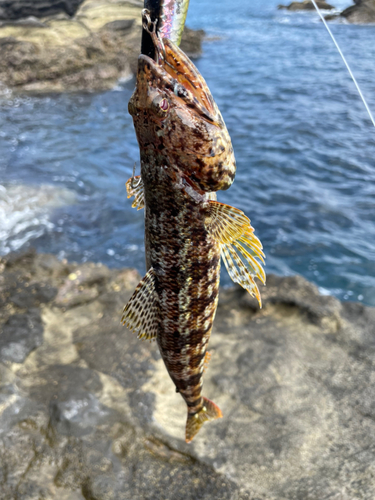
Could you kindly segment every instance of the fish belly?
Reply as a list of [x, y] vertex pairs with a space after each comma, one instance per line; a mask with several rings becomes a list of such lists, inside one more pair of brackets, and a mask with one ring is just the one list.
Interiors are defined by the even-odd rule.
[[205, 224], [206, 215], [204, 205], [185, 192], [180, 186], [171, 185], [170, 178], [160, 175], [158, 181], [145, 186], [145, 239], [148, 266], [154, 268], [156, 292], [158, 296], [160, 326], [157, 335], [157, 340], [162, 357], [171, 378], [188, 405], [188, 411], [192, 413], [199, 411], [203, 404], [201, 392], [205, 355], [217, 307], [220, 275], [220, 246], [206, 229]]

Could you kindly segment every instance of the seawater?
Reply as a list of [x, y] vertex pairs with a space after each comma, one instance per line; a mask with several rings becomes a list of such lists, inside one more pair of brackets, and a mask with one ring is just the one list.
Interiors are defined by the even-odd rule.
[[[195, 62], [206, 79], [222, 112], [232, 138], [238, 166], [235, 182], [228, 191], [219, 193], [219, 200], [240, 208], [250, 217], [267, 255], [266, 271], [286, 275], [298, 273], [317, 284], [324, 293], [375, 306], [375, 132], [345, 68], [316, 13], [290, 13], [276, 9], [279, 0], [245, 1], [237, 0], [192, 0], [187, 23], [194, 28], [203, 28], [207, 34], [203, 56]], [[143, 211], [135, 211], [126, 197], [125, 182], [131, 175], [134, 162], [139, 162], [139, 152], [127, 104], [134, 86], [134, 79], [109, 92], [18, 97], [3, 91], [0, 101], [0, 254], [32, 246], [74, 261], [100, 261], [111, 267], [135, 266], [141, 273], [145, 271], [143, 240]], [[355, 26], [335, 22], [331, 26], [372, 108], [375, 112], [375, 26]], [[231, 281], [223, 269], [222, 282], [228, 286]], [[350, 2], [335, 2], [340, 9]]]

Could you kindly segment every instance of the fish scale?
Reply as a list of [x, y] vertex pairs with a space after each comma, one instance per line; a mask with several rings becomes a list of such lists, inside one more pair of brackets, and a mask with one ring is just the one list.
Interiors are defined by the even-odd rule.
[[[200, 391], [203, 368], [201, 362], [205, 355], [200, 346], [208, 342], [216, 309], [219, 285], [220, 267], [220, 246], [214, 238], [208, 235], [205, 225], [206, 214], [204, 208], [178, 187], [172, 185], [166, 170], [155, 165], [155, 154], [151, 153], [148, 159], [143, 158], [141, 170], [146, 196], [145, 237], [154, 250], [147, 255], [147, 261], [155, 273], [155, 289], [159, 297], [160, 327], [162, 334], [157, 336], [159, 348], [168, 371], [178, 390], [188, 403], [196, 406], [201, 403]], [[156, 221], [163, 218], [162, 229]], [[209, 253], [213, 254], [211, 260], [206, 259]], [[157, 191], [148, 187], [158, 185]], [[168, 291], [164, 299], [162, 291]], [[203, 324], [209, 319], [208, 326]]]

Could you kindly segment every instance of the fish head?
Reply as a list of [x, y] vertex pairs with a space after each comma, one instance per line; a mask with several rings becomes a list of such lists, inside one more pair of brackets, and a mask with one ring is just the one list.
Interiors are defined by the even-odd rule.
[[192, 62], [177, 46], [167, 39], [162, 39], [163, 54], [156, 61], [145, 55], [139, 55], [136, 89], [129, 103], [129, 111], [133, 118], [141, 153], [146, 150], [158, 157], [158, 163], [177, 169], [203, 192], [229, 189], [234, 179], [236, 167], [232, 144], [225, 123], [204, 79]]

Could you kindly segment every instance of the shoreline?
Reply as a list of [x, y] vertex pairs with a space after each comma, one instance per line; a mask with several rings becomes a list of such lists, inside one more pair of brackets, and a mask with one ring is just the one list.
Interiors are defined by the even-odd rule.
[[[120, 323], [121, 310], [139, 282], [140, 275], [134, 269], [110, 269], [101, 264], [60, 262], [55, 256], [27, 251], [8, 255], [0, 260], [0, 468], [10, 471], [1, 481], [2, 491], [10, 499], [26, 491], [53, 499], [84, 500], [88, 498], [147, 498], [169, 500], [195, 499], [199, 493], [205, 499], [240, 499], [256, 497], [262, 499], [305, 498], [300, 485], [308, 481], [310, 494], [320, 497], [343, 491], [351, 498], [370, 498], [373, 491], [372, 467], [375, 447], [374, 384], [367, 384], [372, 379], [375, 356], [373, 341], [374, 308], [319, 295], [316, 287], [299, 276], [283, 278], [269, 275], [267, 287], [262, 287], [263, 309], [241, 288], [221, 289], [218, 310], [210, 343], [211, 360], [204, 377], [204, 394], [218, 404], [224, 414], [222, 419], [205, 425], [191, 445], [184, 443], [186, 410], [183, 400], [175, 393], [155, 343], [140, 341]], [[345, 477], [338, 475], [343, 458], [345, 462]], [[139, 468], [153, 471], [150, 475], [136, 472]]]
[[[0, 21], [0, 51], [2, 55], [0, 63], [0, 81], [2, 85], [18, 93], [39, 93], [81, 91], [101, 91], [113, 88], [119, 81], [129, 79], [136, 71], [141, 42], [141, 12], [143, 3], [139, 1], [85, 0], [71, 18], [64, 11], [45, 17], [29, 17], [25, 19]], [[202, 51], [203, 30], [197, 31], [185, 28], [181, 44], [182, 49], [191, 57], [199, 57]]]

